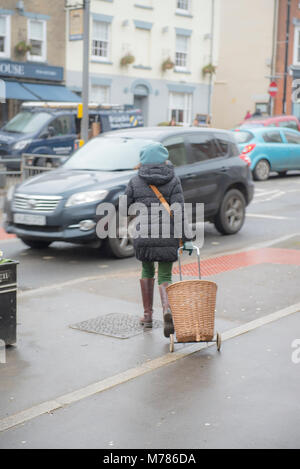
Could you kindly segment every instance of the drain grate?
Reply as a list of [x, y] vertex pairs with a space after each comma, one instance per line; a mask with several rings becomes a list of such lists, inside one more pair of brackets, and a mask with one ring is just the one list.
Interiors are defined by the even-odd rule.
[[[139, 324], [140, 317], [129, 314], [119, 313], [111, 313], [106, 315], [101, 316], [75, 324], [70, 326], [71, 328], [87, 332], [92, 333], [123, 339], [127, 339], [142, 333], [145, 329]], [[162, 322], [157, 320], [153, 320], [153, 330], [162, 327]]]

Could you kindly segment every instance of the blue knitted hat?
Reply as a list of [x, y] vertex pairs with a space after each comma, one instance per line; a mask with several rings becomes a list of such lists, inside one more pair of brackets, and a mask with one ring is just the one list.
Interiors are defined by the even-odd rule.
[[167, 149], [160, 143], [156, 142], [149, 144], [143, 148], [140, 154], [140, 160], [142, 165], [161, 164], [165, 162], [169, 157], [169, 153]]

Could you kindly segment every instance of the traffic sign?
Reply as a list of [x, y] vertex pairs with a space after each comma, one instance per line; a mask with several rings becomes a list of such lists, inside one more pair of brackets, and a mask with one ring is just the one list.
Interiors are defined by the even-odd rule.
[[277, 95], [278, 91], [278, 87], [276, 82], [275, 81], [271, 83], [269, 87], [268, 91], [271, 97], [275, 97]]

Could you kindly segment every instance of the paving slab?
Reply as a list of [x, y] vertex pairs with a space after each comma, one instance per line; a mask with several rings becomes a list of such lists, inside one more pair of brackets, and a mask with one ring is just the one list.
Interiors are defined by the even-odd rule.
[[[111, 313], [141, 314], [141, 302], [138, 281], [138, 273], [130, 275], [120, 274], [119, 278], [86, 281], [66, 288], [55, 288], [45, 292], [25, 294], [19, 298], [18, 335], [18, 346], [7, 350], [7, 363], [1, 367], [0, 395], [0, 419], [27, 408], [111, 376], [167, 353], [169, 349], [169, 342], [164, 337], [160, 329], [125, 340], [73, 330], [70, 325]], [[221, 332], [288, 306], [300, 302], [299, 281], [299, 266], [266, 265], [262, 264], [216, 275], [208, 278], [216, 281], [219, 286], [216, 317], [216, 330]], [[161, 319], [161, 310], [159, 296], [156, 288], [154, 307], [154, 318]], [[184, 348], [184, 344], [177, 347]]]
[[43, 415], [24, 424], [0, 434], [0, 448], [104, 448], [108, 450], [140, 448], [152, 449], [203, 448], [274, 448], [279, 449], [300, 448], [299, 432], [300, 412], [299, 390], [300, 382], [300, 365], [292, 362], [292, 345], [300, 328], [300, 313], [296, 313], [225, 342], [222, 353], [218, 354], [213, 347], [197, 353], [131, 381], [81, 401], [52, 413]]
[[[115, 375], [167, 354], [169, 350], [169, 342], [163, 336], [161, 328], [126, 340], [122, 340], [72, 329], [70, 325], [110, 313], [123, 313], [137, 315], [141, 313], [141, 303], [139, 287], [139, 273], [137, 269], [124, 269], [118, 272], [110, 270], [94, 279], [76, 281], [65, 286], [59, 284], [35, 291], [23, 292], [19, 298], [18, 333], [18, 345], [7, 350], [7, 363], [0, 366], [0, 419], [1, 419]], [[216, 321], [216, 329], [221, 332], [300, 302], [299, 279], [300, 272], [298, 242], [300, 237], [296, 237], [287, 243], [283, 242], [265, 255], [265, 251], [259, 253], [260, 262], [236, 264], [233, 270], [224, 269], [224, 258], [219, 264], [214, 260], [204, 260], [204, 272], [209, 280], [216, 281], [219, 287], [217, 300]], [[155, 319], [161, 319], [160, 299], [156, 288], [155, 297]], [[180, 344], [176, 346], [180, 350], [188, 346]], [[245, 257], [253, 260], [253, 252]], [[273, 258], [269, 256], [271, 251], [277, 255]], [[213, 351], [201, 352], [209, 356]], [[179, 370], [186, 365], [177, 364]], [[185, 379], [183, 375], [178, 379]], [[233, 256], [228, 262], [232, 262]]]
[[[135, 336], [127, 340], [123, 340], [71, 329], [70, 325], [102, 315], [121, 312], [136, 315], [141, 313], [140, 299], [136, 302], [113, 298], [93, 293], [88, 281], [85, 289], [77, 287], [21, 299], [19, 305], [18, 345], [7, 350], [7, 363], [0, 366], [1, 377], [0, 384], [0, 418], [2, 418], [62, 394], [73, 391], [81, 387], [136, 366], [149, 360], [163, 355], [169, 351], [169, 341], [165, 339], [161, 328]], [[220, 320], [217, 324], [221, 331], [234, 327], [235, 323]], [[155, 318], [161, 319], [161, 309], [157, 307], [155, 311]], [[127, 287], [133, 289], [135, 281], [131, 281]]]

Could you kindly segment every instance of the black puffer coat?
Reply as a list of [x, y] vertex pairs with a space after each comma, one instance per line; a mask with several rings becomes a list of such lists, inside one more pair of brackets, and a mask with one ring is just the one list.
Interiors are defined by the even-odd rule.
[[[176, 203], [181, 204], [182, 213], [180, 230], [183, 234], [182, 238], [183, 242], [192, 239], [189, 235], [188, 225], [184, 231], [184, 198], [180, 180], [175, 175], [173, 166], [169, 161], [167, 164], [145, 165], [141, 166], [137, 175], [131, 179], [127, 187], [126, 193], [128, 206], [134, 203], [143, 203], [147, 208], [147, 214], [140, 216], [141, 232], [143, 233], [134, 239], [134, 243], [136, 258], [143, 262], [175, 262], [177, 259], [177, 255], [180, 239], [175, 237], [174, 233], [178, 232], [174, 223], [174, 218], [171, 218], [170, 233], [170, 237], [163, 238], [164, 223], [170, 225], [170, 217], [165, 209], [161, 207], [164, 217], [161, 212], [151, 216], [151, 204], [159, 205], [159, 200], [149, 186], [154, 184], [165, 198], [169, 205]], [[154, 238], [153, 234], [153, 229], [158, 232]], [[176, 223], [178, 223], [178, 218], [175, 217]], [[145, 232], [149, 235], [145, 237]]]

